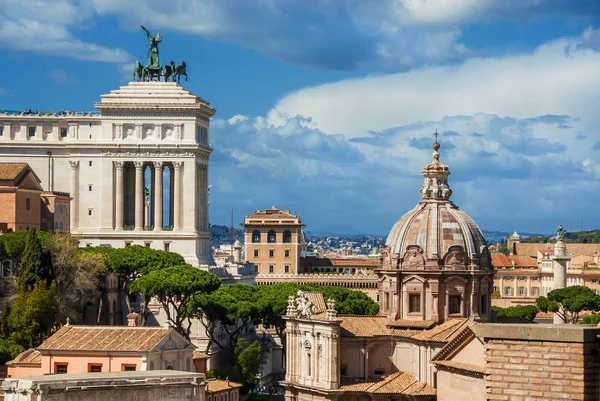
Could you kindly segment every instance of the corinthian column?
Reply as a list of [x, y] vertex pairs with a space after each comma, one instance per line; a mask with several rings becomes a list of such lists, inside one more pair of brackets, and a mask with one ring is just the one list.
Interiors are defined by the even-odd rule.
[[70, 161], [71, 171], [71, 194], [70, 194], [73, 199], [70, 210], [70, 225], [71, 230], [77, 230], [79, 226], [79, 174], [78, 170], [79, 166], [79, 161]]
[[162, 202], [163, 198], [163, 162], [154, 162], [155, 173], [154, 188], [154, 229], [156, 231], [161, 231], [163, 224], [163, 206]]
[[173, 205], [174, 215], [173, 229], [176, 231], [181, 229], [181, 203], [182, 199], [181, 172], [183, 162], [172, 162], [175, 170], [174, 177], [174, 201]]
[[123, 182], [123, 172], [124, 162], [120, 161], [115, 161], [114, 163], [116, 175], [115, 192], [115, 230], [123, 230], [123, 209], [124, 205]]
[[144, 187], [143, 166], [143, 162], [139, 161], [134, 162], [135, 170], [135, 230], [138, 231], [143, 230], [144, 210]]

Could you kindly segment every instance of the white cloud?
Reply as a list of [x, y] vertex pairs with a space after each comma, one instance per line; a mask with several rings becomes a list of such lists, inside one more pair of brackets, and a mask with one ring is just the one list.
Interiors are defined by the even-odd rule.
[[132, 58], [124, 49], [114, 49], [77, 39], [69, 29], [70, 26], [85, 27], [85, 23], [93, 16], [92, 10], [83, 2], [76, 2], [64, 0], [55, 0], [51, 1], [37, 0], [20, 1], [14, 0], [4, 0], [0, 17], [0, 46], [22, 51], [30, 51], [50, 55], [68, 57], [80, 60], [100, 61], [122, 63]]
[[420, 121], [439, 120], [445, 116], [472, 115], [482, 112], [518, 118], [525, 118], [547, 114], [565, 114], [582, 118], [590, 122], [598, 122], [597, 106], [600, 101], [600, 93], [597, 89], [600, 85], [600, 53], [575, 49], [566, 55], [564, 49], [575, 42], [567, 40], [559, 40], [539, 47], [533, 54], [487, 59], [473, 58], [459, 66], [447, 67], [429, 67], [407, 72], [354, 79], [303, 89], [283, 97], [269, 114], [269, 122], [276, 125], [280, 115], [294, 116], [299, 115], [310, 119], [311, 126], [328, 133], [341, 133], [350, 138], [363, 136], [370, 130], [379, 131]]
[[71, 83], [76, 82], [76, 78], [69, 74], [64, 70], [53, 70], [49, 72], [49, 76], [55, 81], [58, 83]]

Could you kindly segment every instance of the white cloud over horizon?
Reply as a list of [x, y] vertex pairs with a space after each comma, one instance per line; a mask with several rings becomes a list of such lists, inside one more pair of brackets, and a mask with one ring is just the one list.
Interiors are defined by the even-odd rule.
[[[454, 201], [484, 228], [492, 230], [533, 229], [551, 231], [558, 223], [578, 229], [582, 218], [591, 227], [600, 227], [600, 216], [591, 215], [600, 193], [600, 165], [595, 144], [600, 143], [600, 118], [594, 110], [600, 99], [597, 89], [600, 85], [600, 54], [578, 45], [582, 38], [570, 38], [547, 43], [529, 55], [470, 60], [458, 67], [429, 67], [415, 71], [342, 81], [305, 89], [286, 95], [264, 116], [235, 116], [227, 120], [216, 119], [211, 132], [216, 152], [212, 174], [217, 179], [214, 191], [217, 203], [245, 187], [246, 200], [253, 208], [268, 207], [271, 203], [297, 211], [312, 230], [354, 232], [347, 214], [359, 213], [363, 232], [384, 234], [394, 221], [418, 202], [422, 166], [430, 161], [434, 129], [440, 132], [442, 162], [450, 166]], [[228, 183], [219, 188], [219, 179]], [[329, 216], [326, 222], [321, 221], [323, 215]]]

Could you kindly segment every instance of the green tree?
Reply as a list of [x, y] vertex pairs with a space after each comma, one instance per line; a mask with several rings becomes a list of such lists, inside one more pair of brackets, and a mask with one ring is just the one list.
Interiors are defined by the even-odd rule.
[[153, 269], [135, 280], [131, 286], [131, 292], [140, 293], [149, 297], [155, 297], [161, 304], [165, 312], [167, 319], [171, 326], [188, 339], [190, 335], [191, 319], [193, 312], [189, 301], [194, 297], [202, 293], [209, 293], [216, 290], [221, 284], [220, 279], [215, 275], [196, 268], [188, 264], [182, 264], [173, 266]]
[[101, 299], [101, 290], [102, 286], [101, 275], [106, 271], [100, 255], [88, 252], [80, 252], [79, 247], [79, 240], [69, 233], [56, 233], [48, 239], [48, 247], [51, 256], [53, 269], [53, 277], [57, 287], [58, 309], [57, 320], [63, 322], [69, 317], [73, 322], [82, 321], [82, 304], [91, 299]]
[[56, 295], [56, 287], [54, 282], [48, 289], [45, 283], [39, 282], [30, 292], [19, 292], [11, 308], [9, 315], [4, 317], [7, 321], [6, 325], [8, 338], [12, 343], [20, 346], [24, 349], [40, 345], [44, 337], [48, 335], [51, 328], [55, 323], [58, 306], [58, 301]]
[[7, 362], [17, 357], [20, 353], [25, 350], [20, 346], [11, 342], [4, 338], [0, 338], [0, 364], [4, 365]]
[[544, 312], [552, 312], [557, 313], [566, 323], [578, 323], [580, 311], [598, 311], [600, 308], [600, 296], [596, 295], [591, 289], [583, 286], [572, 286], [567, 288], [551, 290], [546, 297], [542, 296], [536, 300], [536, 304], [539, 309]]
[[[10, 259], [16, 262], [17, 266], [19, 264], [23, 255], [29, 234], [29, 231], [19, 231], [15, 232], [4, 233], [0, 237], [0, 259]], [[36, 235], [44, 248], [51, 235], [50, 233], [42, 231], [36, 231]]]
[[597, 325], [600, 323], [600, 313], [595, 313], [588, 315], [584, 316], [582, 320], [582, 324]]
[[52, 279], [52, 267], [50, 253], [42, 247], [42, 244], [36, 233], [36, 228], [31, 228], [28, 233], [27, 239], [23, 253], [22, 259], [18, 268], [17, 281], [18, 291], [25, 292], [34, 288], [39, 283], [44, 283], [49, 285]]
[[[122, 291], [126, 294], [125, 299], [128, 310], [128, 313], [134, 312], [129, 299], [129, 295], [136, 292], [131, 292], [130, 288], [132, 283], [137, 279], [154, 269], [159, 269], [165, 267], [180, 265], [185, 263], [184, 258], [180, 255], [176, 253], [157, 250], [142, 246], [136, 245], [123, 248], [109, 248], [105, 247], [85, 248], [85, 252], [98, 253], [104, 255], [104, 263], [108, 271], [117, 274], [122, 284]], [[149, 313], [147, 306], [149, 301], [149, 296], [146, 295], [140, 311], [143, 326]]]
[[503, 308], [495, 306], [492, 306], [492, 309], [496, 312], [498, 317], [519, 317], [531, 321], [533, 321], [539, 311], [538, 307], [534, 305], [517, 305], [512, 307]]
[[237, 363], [237, 368], [240, 374], [243, 383], [248, 386], [252, 387], [255, 383], [257, 373], [258, 374], [263, 352], [260, 344], [257, 340], [245, 348], [245, 338], [239, 338], [236, 343], [235, 352]]

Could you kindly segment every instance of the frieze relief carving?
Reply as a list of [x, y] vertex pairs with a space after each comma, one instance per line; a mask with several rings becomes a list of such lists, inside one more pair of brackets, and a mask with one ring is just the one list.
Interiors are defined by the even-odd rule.
[[134, 126], [130, 124], [126, 124], [128, 125], [123, 125], [123, 139], [133, 139], [134, 137]]
[[116, 125], [115, 129], [116, 133], [116, 139], [121, 140], [123, 139], [123, 126], [121, 125]]

